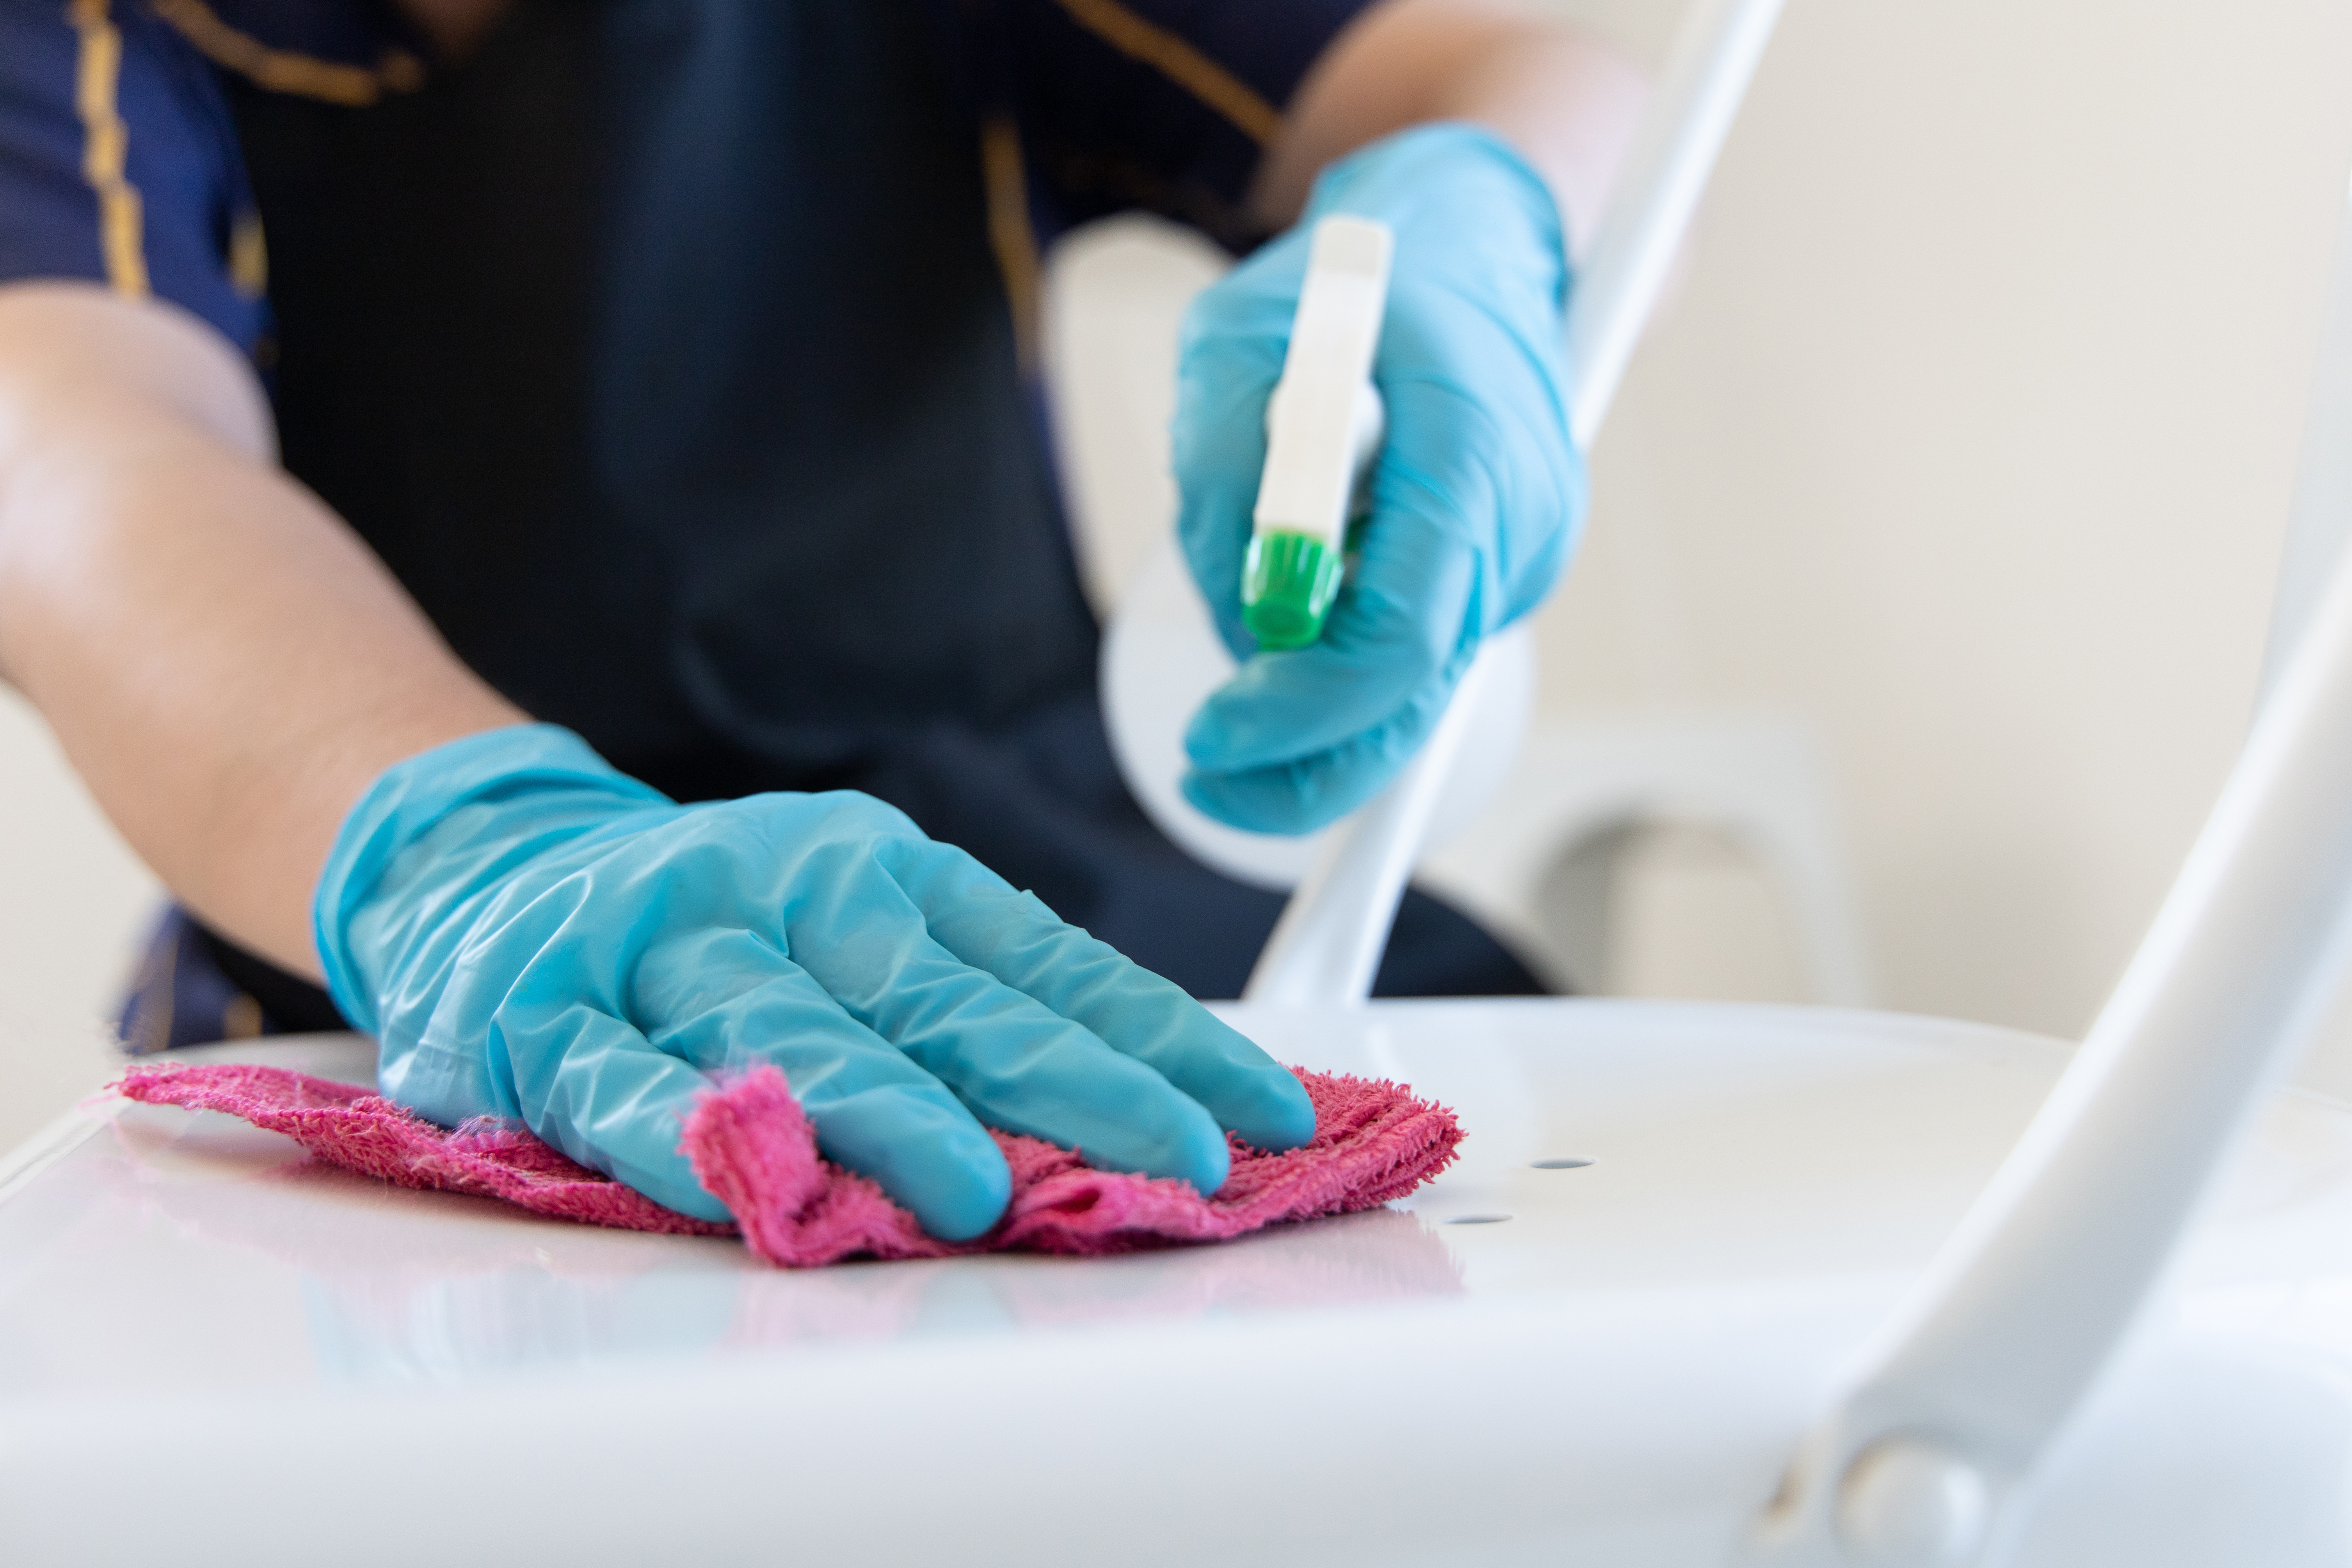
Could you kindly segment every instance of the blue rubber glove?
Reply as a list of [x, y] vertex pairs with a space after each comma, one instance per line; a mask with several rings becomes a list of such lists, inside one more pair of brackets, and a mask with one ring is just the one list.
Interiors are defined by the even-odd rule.
[[[1562, 572], [1581, 527], [1584, 470], [1569, 432], [1561, 331], [1570, 277], [1557, 206], [1542, 180], [1498, 138], [1475, 127], [1441, 123], [1405, 131], [1359, 152], [1322, 174], [1301, 221], [1201, 295], [1185, 321], [1172, 459], [1181, 495], [1179, 531], [1190, 567], [1242, 669], [1206, 701], [1188, 729], [1185, 795], [1208, 815], [1245, 830], [1309, 832], [1357, 807], [1393, 776], [1427, 737], [1483, 639], [1535, 607]], [[1315, 220], [1337, 212], [1380, 219], [1395, 232], [1391, 288], [1373, 374], [1385, 403], [1388, 432], [1371, 477], [1371, 513], [1320, 642], [1303, 649], [1258, 653], [1241, 619], [1240, 585], [1265, 446], [1265, 405], [1280, 374]]]
[[517, 1120], [570, 1156], [690, 1215], [729, 1218], [677, 1151], [682, 1118], [715, 1072], [766, 1062], [782, 1068], [829, 1159], [872, 1177], [935, 1236], [959, 1241], [986, 1232], [1007, 1205], [1010, 1173], [982, 1123], [1078, 1148], [1096, 1166], [1180, 1178], [1213, 1193], [1228, 1173], [1227, 1129], [1262, 1149], [1290, 1149], [1312, 1137], [1315, 1114], [1297, 1079], [1171, 984], [1140, 969], [884, 804], [856, 793], [775, 794], [685, 807], [614, 770], [569, 731], [537, 724], [480, 732], [399, 763], [376, 780], [342, 825], [315, 896], [314, 931], [334, 998], [348, 1017], [380, 1038], [382, 1092], [445, 1126], [484, 1115]]

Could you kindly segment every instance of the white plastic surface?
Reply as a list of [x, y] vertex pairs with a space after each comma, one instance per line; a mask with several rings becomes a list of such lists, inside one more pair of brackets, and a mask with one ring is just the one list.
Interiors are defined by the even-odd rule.
[[1340, 214], [1321, 219], [1310, 235], [1308, 261], [1279, 379], [1267, 405], [1267, 450], [1254, 512], [1255, 529], [1306, 533], [1334, 548], [1341, 546], [1357, 484], [1381, 440], [1381, 405], [1370, 376], [1384, 316], [1393, 239], [1385, 224]]
[[[1718, 1564], [1855, 1348], [1885, 1322], [2048, 1091], [2063, 1047], [1995, 1029], [1829, 1011], [1537, 1001], [1226, 1013], [1285, 1059], [1404, 1079], [1458, 1109], [1470, 1133], [1463, 1163], [1410, 1205], [1202, 1248], [1079, 1263], [1028, 1257], [772, 1272], [725, 1241], [645, 1237], [532, 1220], [485, 1201], [399, 1191], [301, 1163], [286, 1142], [214, 1117], [141, 1106], [81, 1119], [0, 1171], [0, 1560], [14, 1568], [127, 1564], [702, 1563], [1576, 1564], [1582, 1568]], [[2352, 1114], [2305, 1099], [2273, 1109], [2183, 1263], [2178, 1287], [2053, 1457], [2023, 1536], [2023, 1568], [2297, 1568], [2345, 1561], [2352, 1464]], [[344, 1039], [223, 1047], [349, 1079], [370, 1071], [365, 1044]]]
[[1427, 847], [1428, 830], [1481, 715], [1490, 705], [1486, 689], [1496, 677], [1496, 660], [1483, 653], [1471, 665], [1435, 730], [1391, 784], [1360, 810], [1335, 826], [1263, 947], [1242, 994], [1248, 1001], [1306, 1006], [1336, 999], [1359, 1002], [1369, 995], [1412, 865]]
[[1885, 1437], [1856, 1457], [1838, 1494], [1835, 1522], [1836, 1533], [1861, 1568], [1939, 1568], [1965, 1562], [1981, 1542], [1990, 1514], [1989, 1489], [1980, 1471], [1936, 1441], [1915, 1436]]
[[[1783, 1500], [1759, 1526], [1758, 1561], [1826, 1565], [1862, 1561], [1833, 1525], [1841, 1489], [1852, 1486], [1855, 1456], [1889, 1436], [1925, 1431], [1984, 1478], [1998, 1510], [2030, 1485], [2039, 1456], [2099, 1373], [2148, 1297], [2199, 1203], [2274, 1084], [2283, 1079], [2337, 993], [2352, 937], [2352, 555], [2344, 556], [2154, 925], [2051, 1100], [1839, 1405], [1822, 1421], [1796, 1458]], [[1996, 1519], [1977, 1549], [1949, 1560], [2000, 1562], [2002, 1527]]]

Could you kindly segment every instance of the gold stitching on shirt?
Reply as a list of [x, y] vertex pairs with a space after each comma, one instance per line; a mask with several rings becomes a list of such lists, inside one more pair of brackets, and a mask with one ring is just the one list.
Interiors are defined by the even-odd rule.
[[240, 298], [248, 300], [259, 300], [267, 291], [268, 272], [266, 237], [259, 212], [247, 208], [238, 213], [231, 226], [227, 254], [228, 277], [233, 289]]
[[153, 11], [213, 61], [245, 77], [264, 89], [350, 107], [366, 107], [375, 103], [387, 92], [412, 92], [423, 84], [425, 68], [415, 56], [401, 48], [387, 48], [375, 68], [331, 62], [269, 47], [223, 21], [203, 0], [151, 0]]
[[1013, 316], [1018, 365], [1024, 378], [1034, 373], [1036, 358], [1041, 268], [1039, 249], [1028, 206], [1026, 174], [1018, 132], [1010, 116], [994, 115], [982, 121], [981, 147], [990, 237]]
[[141, 195], [126, 177], [128, 130], [117, 109], [122, 37], [109, 16], [109, 0], [71, 0], [66, 17], [78, 35], [75, 105], [85, 132], [83, 175], [97, 197], [100, 250], [109, 288], [124, 298], [144, 299], [151, 291], [144, 255]]
[[131, 1035], [122, 1042], [125, 1054], [136, 1056], [154, 1054], [169, 1047], [175, 1005], [175, 980], [184, 927], [173, 921], [169, 941], [150, 946], [131, 987], [130, 1019], [133, 1026]]
[[238, 992], [223, 1005], [218, 1037], [225, 1042], [259, 1037], [263, 1033], [264, 1014], [259, 1003], [248, 994]]
[[1145, 19], [1115, 0], [1058, 0], [1065, 11], [1078, 24], [1117, 49], [1152, 67], [1218, 112], [1261, 145], [1270, 145], [1282, 129], [1282, 114], [1267, 100], [1182, 37]]

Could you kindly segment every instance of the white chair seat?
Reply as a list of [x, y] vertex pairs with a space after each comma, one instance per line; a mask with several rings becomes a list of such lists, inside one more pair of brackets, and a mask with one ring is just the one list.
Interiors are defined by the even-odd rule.
[[[1013, 1257], [782, 1273], [753, 1266], [732, 1242], [617, 1233], [536, 1220], [485, 1201], [403, 1191], [300, 1163], [290, 1142], [213, 1116], [98, 1101], [0, 1167], [0, 1559], [12, 1564], [643, 1562], [1714, 1564], [1847, 1365], [2012, 1144], [2066, 1058], [2057, 1044], [1979, 1026], [1831, 1011], [1587, 1002], [1410, 1004], [1228, 1014], [1286, 1060], [1403, 1079], [1458, 1109], [1470, 1133], [1459, 1167], [1400, 1207], [1218, 1246], [1084, 1263]], [[2307, 1098], [2280, 1103], [2158, 1310], [2051, 1466], [2020, 1562], [2033, 1567], [2340, 1563], [2352, 1469], [2352, 1114]], [[350, 1081], [373, 1071], [364, 1040], [330, 1037], [209, 1048], [212, 1058], [273, 1060]]]

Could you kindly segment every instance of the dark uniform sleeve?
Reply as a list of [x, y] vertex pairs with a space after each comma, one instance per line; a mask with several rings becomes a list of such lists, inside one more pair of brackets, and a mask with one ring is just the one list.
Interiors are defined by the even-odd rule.
[[1138, 205], [1192, 224], [1231, 246], [1244, 246], [1258, 238], [1242, 214], [1243, 197], [1299, 82], [1330, 40], [1370, 0], [999, 0], [1007, 44], [1006, 66], [1032, 177], [1062, 225]]
[[126, 298], [164, 298], [197, 314], [250, 354], [264, 326], [261, 238], [232, 123], [209, 67], [181, 37], [131, 0], [0, 0], [0, 281], [68, 278], [102, 283]]

